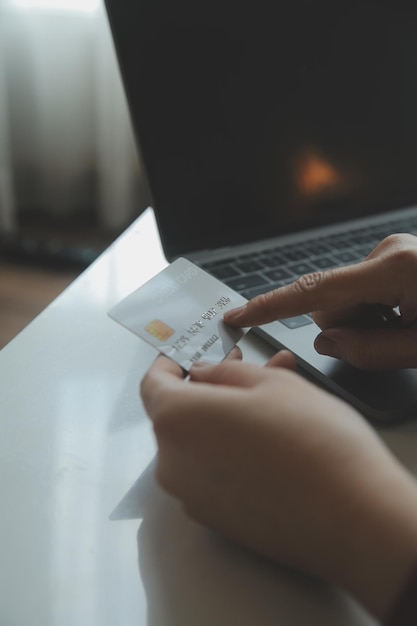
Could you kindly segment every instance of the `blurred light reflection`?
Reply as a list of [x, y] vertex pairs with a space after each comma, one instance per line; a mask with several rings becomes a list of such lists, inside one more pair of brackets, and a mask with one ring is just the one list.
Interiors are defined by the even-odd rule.
[[297, 186], [300, 193], [306, 196], [314, 196], [321, 193], [340, 189], [344, 182], [342, 177], [333, 165], [325, 159], [312, 151], [307, 151], [298, 157], [296, 165], [296, 170]]
[[[102, 418], [113, 399], [108, 387], [100, 376], [87, 376], [81, 372], [73, 378], [68, 378], [59, 390], [59, 411], [55, 436], [55, 453], [53, 506], [54, 522], [51, 531], [51, 552], [52, 610], [58, 624], [60, 615], [67, 614], [69, 623], [76, 624], [87, 623], [93, 625], [99, 623], [98, 616], [100, 590], [96, 587], [99, 576], [97, 556], [100, 552], [100, 538], [96, 531], [100, 526], [102, 486], [104, 482], [107, 449], [106, 422]], [[77, 597], [71, 605], [72, 616], [68, 615], [67, 589], [62, 576], [63, 571], [71, 581], [77, 581]], [[82, 528], [83, 532], [74, 533], [73, 528]], [[91, 419], [85, 420], [87, 414]]]

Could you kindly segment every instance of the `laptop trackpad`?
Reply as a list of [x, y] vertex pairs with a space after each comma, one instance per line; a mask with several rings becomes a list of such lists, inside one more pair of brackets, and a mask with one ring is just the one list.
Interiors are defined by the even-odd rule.
[[417, 417], [417, 369], [364, 371], [329, 357], [317, 354], [313, 345], [314, 339], [319, 331], [315, 324], [293, 330], [285, 329], [282, 324], [275, 322], [255, 330], [255, 332], [278, 348], [284, 347], [292, 351], [298, 357], [299, 365], [307, 377], [317, 382], [338, 395], [351, 404], [372, 421], [389, 423], [411, 418]]

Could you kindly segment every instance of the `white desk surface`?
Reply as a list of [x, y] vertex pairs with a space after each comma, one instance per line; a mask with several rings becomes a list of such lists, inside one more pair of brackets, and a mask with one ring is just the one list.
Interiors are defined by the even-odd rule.
[[[151, 209], [146, 211], [99, 259], [0, 353], [0, 626], [262, 626], [282, 624], [286, 626], [368, 626], [374, 623], [346, 596], [320, 582], [296, 574], [257, 557], [189, 521], [176, 502], [161, 492], [155, 483], [152, 468], [155, 446], [151, 427], [138, 397], [138, 382], [156, 355], [152, 348], [108, 318], [107, 310], [166, 265]], [[387, 442], [417, 475], [417, 426], [413, 423], [383, 434]], [[251, 335], [242, 344], [245, 357], [261, 363], [271, 351]]]

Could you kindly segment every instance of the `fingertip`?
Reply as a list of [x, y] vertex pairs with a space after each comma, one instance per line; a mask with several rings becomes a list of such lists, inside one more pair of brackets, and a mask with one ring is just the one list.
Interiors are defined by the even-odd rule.
[[246, 313], [247, 303], [245, 305], [231, 309], [225, 312], [223, 316], [224, 321], [228, 324], [232, 325], [239, 325], [240, 318]]
[[236, 345], [230, 351], [225, 357], [224, 360], [242, 360], [243, 356], [240, 347]]
[[270, 359], [266, 365], [268, 367], [279, 367], [295, 371], [297, 370], [297, 362], [296, 358], [294, 354], [287, 350], [282, 350], [277, 353]]
[[158, 379], [161, 377], [173, 377], [181, 380], [187, 376], [187, 372], [177, 363], [172, 359], [162, 354], [159, 354], [149, 368], [144, 377], [143, 381]]
[[[212, 372], [215, 369], [221, 364], [219, 363], [210, 363], [201, 360], [194, 363], [192, 365], [189, 372], [190, 380], [198, 380], [206, 378], [208, 373]], [[221, 362], [222, 363], [241, 362], [243, 357], [241, 349], [236, 345], [229, 352], [224, 358]]]
[[341, 352], [339, 344], [336, 342], [335, 338], [331, 337], [324, 333], [320, 333], [316, 338], [314, 344], [316, 351], [320, 354], [340, 359], [341, 357]]
[[189, 371], [190, 380], [194, 380], [199, 378], [199, 375], [205, 376], [207, 372], [211, 371], [212, 369], [216, 367], [216, 364], [209, 363], [204, 361], [198, 361], [193, 363]]

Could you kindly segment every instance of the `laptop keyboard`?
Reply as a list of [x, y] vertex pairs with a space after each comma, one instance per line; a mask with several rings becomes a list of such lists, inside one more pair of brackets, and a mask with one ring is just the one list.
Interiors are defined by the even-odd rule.
[[[315, 271], [320, 271], [361, 261], [372, 251], [381, 240], [392, 233], [403, 232], [417, 235], [417, 218], [403, 218], [392, 220], [386, 224], [351, 230], [342, 234], [323, 236], [317, 239], [308, 240], [300, 244], [293, 244], [269, 249], [211, 262], [200, 263], [201, 267], [213, 275], [248, 299], [293, 282], [301, 275]], [[297, 316], [282, 321], [288, 328], [295, 328], [312, 323], [311, 316]]]

